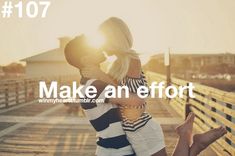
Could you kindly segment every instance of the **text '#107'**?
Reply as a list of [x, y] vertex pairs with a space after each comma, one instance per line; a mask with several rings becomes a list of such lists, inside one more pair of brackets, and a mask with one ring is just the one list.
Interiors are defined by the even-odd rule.
[[51, 3], [50, 1], [19, 1], [15, 4], [14, 5], [12, 1], [5, 1], [2, 5], [2, 11], [1, 11], [3, 19], [4, 18], [8, 18], [12, 17], [13, 13], [14, 10], [15, 12], [19, 18], [27, 17], [30, 18], [34, 18], [38, 17], [45, 18], [47, 14], [49, 7]]

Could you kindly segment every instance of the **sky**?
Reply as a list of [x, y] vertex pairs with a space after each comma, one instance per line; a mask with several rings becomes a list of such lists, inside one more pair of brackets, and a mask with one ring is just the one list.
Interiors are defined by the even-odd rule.
[[[73, 37], [82, 33], [87, 33], [96, 29], [100, 23], [106, 19], [113, 16], [123, 19], [129, 27], [132, 33], [134, 40], [134, 44], [133, 49], [140, 53], [144, 60], [154, 54], [167, 51], [170, 47], [172, 53], [223, 53], [228, 52], [235, 53], [235, 0], [51, 0], [51, 5], [48, 10], [46, 18], [35, 18], [31, 19], [27, 17], [22, 18], [18, 18], [16, 14], [17, 10], [13, 10], [13, 16], [7, 19], [0, 17], [0, 65], [5, 65], [18, 60], [41, 53], [48, 50], [53, 49], [59, 46], [58, 38], [64, 36]], [[0, 0], [0, 6], [2, 6], [5, 0]], [[15, 5], [19, 0], [12, 0]], [[24, 4], [28, 1], [24, 0]]]

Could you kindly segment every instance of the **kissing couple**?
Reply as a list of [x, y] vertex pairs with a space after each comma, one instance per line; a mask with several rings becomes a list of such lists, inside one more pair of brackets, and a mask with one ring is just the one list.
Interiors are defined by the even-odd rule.
[[[136, 93], [139, 86], [148, 86], [143, 70], [141, 68], [141, 62], [137, 52], [132, 49], [133, 39], [130, 31], [127, 25], [120, 18], [112, 17], [103, 22], [99, 27], [99, 31], [105, 36], [105, 43], [102, 47], [98, 48], [90, 46], [85, 35], [81, 35], [76, 37], [67, 44], [65, 50], [65, 58], [69, 64], [79, 69], [81, 76], [80, 84], [84, 85], [83, 93], [88, 86], [94, 86], [97, 90], [97, 95], [92, 99], [104, 99], [103, 103], [88, 102], [80, 103], [87, 117], [97, 133], [97, 146], [95, 155], [100, 156], [167, 156], [164, 139], [163, 131], [159, 123], [155, 122], [146, 110], [147, 104], [144, 99], [139, 98]], [[176, 133], [179, 137], [174, 151], [172, 155], [175, 156], [196, 156], [205, 149], [212, 143], [224, 135], [226, 131], [224, 127], [220, 127], [213, 129], [201, 134], [195, 134], [194, 136], [192, 132], [195, 115], [191, 112], [184, 122], [176, 128]], [[104, 90], [107, 85], [120, 86], [128, 86], [130, 94], [128, 98], [106, 98], [104, 95], [105, 91]], [[108, 57], [115, 55], [117, 59], [113, 62], [111, 67], [107, 73], [106, 73], [100, 69], [100, 64], [106, 60], [104, 53], [104, 51]], [[125, 92], [120, 93], [125, 97]]]

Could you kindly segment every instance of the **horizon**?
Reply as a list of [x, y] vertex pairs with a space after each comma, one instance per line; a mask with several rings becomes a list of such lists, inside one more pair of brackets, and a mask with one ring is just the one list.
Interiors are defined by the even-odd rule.
[[[223, 52], [219, 53], [221, 52], [215, 53], [195, 53], [197, 52], [193, 53], [185, 53], [177, 52], [173, 53], [175, 52], [171, 53], [173, 52], [169, 53], [172, 55], [221, 55], [230, 54], [235, 55], [235, 53], [226, 52], [222, 53]], [[148, 56], [147, 60], [145, 60], [143, 61], [143, 57], [141, 60], [143, 62], [145, 62], [143, 63], [142, 64], [143, 67], [146, 63], [148, 63], [149, 60], [152, 59], [153, 56], [160, 55], [164, 55], [164, 52], [158, 52], [154, 54], [153, 54], [149, 56]], [[12, 64], [23, 64], [21, 65], [25, 66], [27, 65], [26, 61], [21, 61], [22, 59], [19, 60], [19, 61], [11, 62], [7, 64], [3, 65], [4, 64], [0, 64], [0, 67], [8, 66]], [[43, 52], [35, 55], [39, 55], [46, 52]], [[29, 58], [34, 56], [28, 56], [30, 57], [26, 57]], [[109, 62], [111, 61], [108, 61], [108, 58], [107, 61]]]

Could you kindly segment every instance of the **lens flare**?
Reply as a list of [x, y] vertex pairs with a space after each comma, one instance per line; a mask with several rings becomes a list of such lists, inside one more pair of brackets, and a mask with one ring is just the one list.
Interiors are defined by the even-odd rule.
[[97, 31], [95, 32], [94, 32], [86, 34], [88, 44], [93, 47], [96, 48], [100, 48], [104, 45], [105, 41], [105, 37], [103, 36], [101, 32]]

